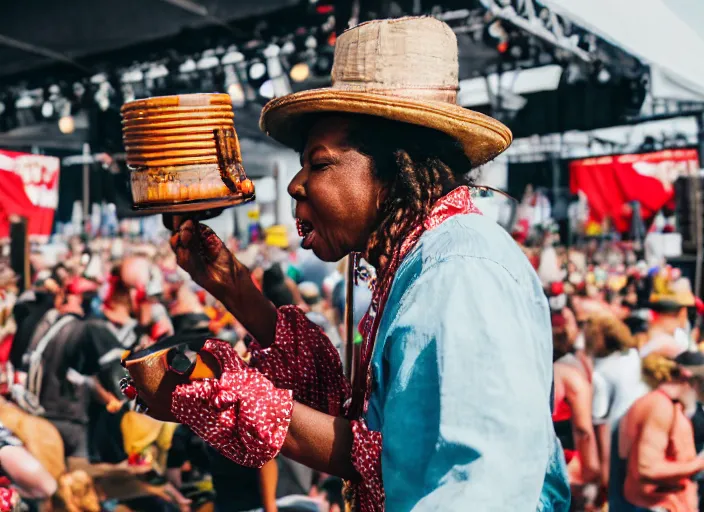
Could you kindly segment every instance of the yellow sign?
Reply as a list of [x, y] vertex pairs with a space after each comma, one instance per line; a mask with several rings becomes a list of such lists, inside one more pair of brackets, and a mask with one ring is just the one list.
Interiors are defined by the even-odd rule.
[[265, 241], [266, 245], [277, 247], [285, 249], [289, 247], [288, 232], [286, 226], [282, 225], [275, 225], [270, 227], [265, 230]]

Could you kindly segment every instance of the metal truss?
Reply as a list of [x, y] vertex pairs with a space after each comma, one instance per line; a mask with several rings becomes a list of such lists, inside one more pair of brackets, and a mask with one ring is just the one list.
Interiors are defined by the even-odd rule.
[[568, 36], [569, 23], [564, 21], [548, 8], [537, 4], [534, 0], [480, 0], [482, 4], [494, 17], [505, 21], [559, 49], [570, 54], [586, 63], [592, 63], [595, 59], [591, 54], [578, 46], [579, 36]]

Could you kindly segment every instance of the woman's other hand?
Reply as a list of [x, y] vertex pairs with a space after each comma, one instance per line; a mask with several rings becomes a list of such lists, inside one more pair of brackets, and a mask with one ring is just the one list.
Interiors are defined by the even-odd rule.
[[175, 228], [170, 240], [170, 244], [176, 256], [179, 266], [189, 273], [195, 282], [219, 299], [232, 293], [237, 287], [238, 281], [249, 279], [248, 270], [238, 261], [234, 257], [217, 235], [207, 226], [191, 219], [187, 219], [182, 222], [176, 216], [168, 220], [165, 215], [165, 225]]

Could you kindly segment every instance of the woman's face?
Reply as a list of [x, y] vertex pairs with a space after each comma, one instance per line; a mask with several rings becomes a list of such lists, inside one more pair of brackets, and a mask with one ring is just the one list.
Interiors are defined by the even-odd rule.
[[372, 160], [347, 144], [347, 136], [350, 120], [346, 118], [332, 115], [318, 119], [310, 129], [301, 159], [302, 168], [289, 184], [288, 192], [296, 201], [295, 213], [300, 233], [304, 237], [302, 245], [304, 249], [311, 249], [322, 261], [337, 261], [353, 251], [363, 252], [377, 219], [378, 209], [382, 187], [381, 182], [374, 176]]

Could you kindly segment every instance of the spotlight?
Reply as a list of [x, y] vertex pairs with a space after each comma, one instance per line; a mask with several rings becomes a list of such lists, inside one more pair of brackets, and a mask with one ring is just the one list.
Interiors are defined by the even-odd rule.
[[289, 40], [284, 43], [281, 47], [281, 54], [287, 56], [292, 54], [296, 51], [296, 47], [293, 41]]
[[138, 83], [144, 81], [144, 73], [138, 68], [134, 68], [136, 69], [129, 70], [123, 74], [121, 79], [123, 83]]
[[223, 56], [220, 63], [224, 66], [233, 64], [237, 64], [244, 61], [244, 55], [238, 51], [236, 47], [233, 46], [229, 48], [227, 53]]
[[317, 14], [324, 15], [328, 15], [333, 13], [334, 11], [334, 6], [329, 4], [318, 4], [315, 9]]
[[259, 61], [255, 61], [250, 67], [249, 71], [249, 75], [252, 80], [260, 80], [266, 74], [267, 70], [265, 65]]
[[227, 91], [231, 98], [233, 106], [236, 108], [244, 106], [246, 102], [246, 98], [244, 89], [238, 77], [234, 66], [231, 64], [224, 67], [225, 79], [225, 84]]
[[266, 59], [266, 64], [268, 76], [271, 80], [273, 84], [275, 97], [285, 96], [291, 92], [291, 88], [288, 76], [284, 71], [281, 61], [279, 57], [280, 53], [280, 49], [276, 44], [271, 44], [262, 52]]
[[227, 91], [230, 96], [232, 101], [233, 107], [240, 107], [244, 106], [246, 100], [243, 88], [239, 82], [234, 82], [227, 87]]
[[1, 102], [0, 103], [0, 115], [2, 115], [6, 110], [6, 108], [5, 103]]
[[107, 81], [107, 75], [104, 73], [98, 73], [90, 78], [90, 82], [95, 85], [98, 85], [106, 81]]
[[194, 60], [189, 58], [179, 66], [179, 72], [182, 74], [186, 74], [191, 73], [197, 70], [197, 66]]
[[611, 77], [610, 73], [606, 68], [602, 67], [598, 73], [597, 75], [597, 79], [599, 83], [605, 84], [610, 81]]
[[269, 99], [273, 99], [275, 96], [273, 80], [266, 80], [262, 85], [259, 90], [259, 94], [263, 97]]
[[307, 49], [314, 49], [318, 46], [317, 40], [314, 35], [310, 35], [306, 38], [305, 45]]
[[299, 83], [307, 80], [310, 74], [310, 69], [309, 65], [305, 62], [299, 62], [292, 67], [290, 71], [290, 76], [293, 81]]
[[502, 54], [506, 52], [509, 48], [509, 36], [506, 30], [500, 20], [495, 20], [485, 27], [484, 38], [485, 42], [495, 47]]
[[134, 101], [136, 97], [135, 94], [134, 89], [131, 84], [127, 83], [125, 83], [122, 87], [122, 93], [124, 102], [129, 102]]
[[162, 78], [164, 78], [169, 75], [168, 68], [163, 64], [156, 64], [149, 68], [145, 74], [146, 79], [156, 80]]
[[196, 66], [198, 70], [204, 70], [211, 69], [218, 66], [220, 62], [218, 58], [215, 54], [215, 50], [206, 50], [203, 54], [201, 58], [198, 62]]
[[15, 104], [17, 109], [24, 109], [33, 107], [35, 103], [33, 99], [26, 90], [25, 92], [20, 95]]
[[46, 118], [50, 118], [53, 116], [54, 112], [54, 108], [53, 104], [49, 101], [45, 101], [42, 106], [41, 110], [42, 116]]
[[110, 97], [113, 91], [110, 83], [106, 81], [101, 83], [94, 97], [95, 100], [100, 109], [104, 112], [108, 110], [110, 106]]
[[72, 115], [68, 115], [60, 118], [58, 123], [59, 129], [63, 134], [72, 134], [75, 130], [75, 121]]

